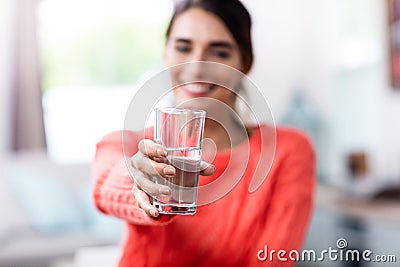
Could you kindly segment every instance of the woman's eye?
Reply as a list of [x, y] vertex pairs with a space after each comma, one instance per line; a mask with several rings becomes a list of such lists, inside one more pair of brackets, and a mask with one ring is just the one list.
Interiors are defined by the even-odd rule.
[[190, 51], [190, 47], [185, 45], [184, 46], [182, 45], [179, 46], [179, 45], [175, 47], [176, 51], [183, 53], [186, 53]]
[[218, 50], [216, 51], [214, 51], [213, 54], [215, 56], [222, 59], [228, 59], [230, 57], [230, 53], [228, 51]]

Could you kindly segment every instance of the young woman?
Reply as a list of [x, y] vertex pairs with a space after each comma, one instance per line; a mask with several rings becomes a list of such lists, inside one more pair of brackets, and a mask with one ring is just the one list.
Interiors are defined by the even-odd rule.
[[[152, 204], [151, 197], [169, 195], [170, 188], [155, 184], [148, 177], [158, 175], [168, 178], [173, 177], [175, 168], [157, 159], [167, 156], [161, 146], [152, 141], [151, 133], [146, 134], [128, 133], [130, 151], [124, 151], [131, 156], [129, 163], [133, 169], [134, 183], [124, 160], [121, 131], [108, 134], [98, 145], [96, 156], [93, 164], [94, 198], [97, 208], [106, 214], [118, 217], [126, 221], [127, 230], [119, 266], [284, 266], [293, 266], [293, 257], [288, 257], [291, 250], [300, 250], [304, 240], [312, 209], [315, 174], [315, 161], [313, 149], [307, 137], [296, 129], [276, 128], [276, 149], [274, 161], [266, 179], [255, 192], [249, 193], [248, 189], [258, 163], [254, 160], [261, 154], [262, 133], [269, 130], [269, 126], [249, 127], [245, 134], [227, 112], [213, 110], [213, 105], [200, 105], [204, 102], [195, 102], [199, 96], [217, 100], [234, 108], [235, 93], [222, 87], [208, 85], [200, 82], [174, 88], [174, 99], [177, 106], [194, 99], [193, 105], [215, 115], [223, 124], [208, 119], [205, 124], [204, 137], [212, 139], [218, 152], [211, 165], [201, 172], [200, 184], [205, 184], [218, 178], [227, 167], [231, 154], [242, 154], [242, 143], [248, 142], [251, 154], [239, 181], [231, 191], [221, 198], [207, 205], [199, 206], [195, 215], [189, 216], [160, 214]], [[217, 62], [247, 73], [251, 68], [253, 59], [250, 16], [239, 0], [184, 0], [178, 2], [168, 28], [165, 49], [165, 66], [195, 61]], [[181, 84], [186, 79], [196, 79], [198, 72], [173, 73], [171, 80], [176, 84]], [[272, 250], [276, 251], [283, 250], [287, 252], [283, 255], [269, 257]]]

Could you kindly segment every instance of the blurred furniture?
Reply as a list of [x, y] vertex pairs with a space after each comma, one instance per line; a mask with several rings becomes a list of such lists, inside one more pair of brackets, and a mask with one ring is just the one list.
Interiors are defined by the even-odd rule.
[[359, 196], [347, 194], [341, 189], [325, 186], [318, 186], [316, 192], [316, 203], [314, 212], [304, 249], [313, 249], [318, 253], [325, 249], [338, 249], [336, 242], [341, 238], [346, 239], [347, 243], [346, 249], [356, 249], [361, 252], [367, 249], [372, 251], [372, 257], [375, 255], [396, 255], [398, 262], [387, 263], [372, 262], [330, 261], [327, 256], [324, 262], [307, 262], [299, 263], [298, 266], [305, 266], [309, 267], [314, 266], [324, 267], [341, 266], [366, 266], [370, 267], [381, 266], [397, 266], [400, 259], [400, 202], [395, 198], [391, 199], [381, 198], [360, 198]]
[[11, 266], [22, 266], [26, 267], [33, 266], [49, 267], [62, 260], [73, 262], [76, 251], [83, 247], [113, 245], [119, 243], [121, 226], [120, 222], [116, 219], [102, 215], [94, 208], [90, 190], [90, 164], [61, 165], [51, 161], [47, 158], [46, 154], [40, 151], [34, 151], [5, 156], [0, 159], [0, 210], [1, 217], [0, 224], [0, 267]]
[[343, 193], [341, 189], [325, 186], [318, 186], [316, 193], [316, 202], [318, 207], [330, 212], [346, 216], [363, 220], [400, 225], [400, 201], [390, 198], [376, 198], [378, 199], [368, 198], [364, 199]]

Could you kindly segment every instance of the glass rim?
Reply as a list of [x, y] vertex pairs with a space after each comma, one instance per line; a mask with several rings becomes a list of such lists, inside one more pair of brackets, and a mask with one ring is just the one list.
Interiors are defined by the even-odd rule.
[[205, 110], [197, 109], [182, 108], [168, 107], [164, 107], [160, 108], [156, 108], [155, 111], [158, 112], [160, 111], [163, 112], [170, 114], [180, 114], [189, 113], [199, 115], [203, 115], [203, 117], [206, 113], [206, 111]]

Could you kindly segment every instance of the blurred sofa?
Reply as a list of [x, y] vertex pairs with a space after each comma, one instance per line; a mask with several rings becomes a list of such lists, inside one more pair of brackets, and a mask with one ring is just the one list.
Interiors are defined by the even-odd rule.
[[0, 266], [35, 266], [48, 267], [61, 259], [68, 260], [73, 260], [77, 253], [87, 247], [100, 247], [118, 244], [121, 234], [121, 222], [116, 219], [102, 215], [94, 208], [90, 192], [90, 164], [83, 164], [63, 165], [51, 161], [43, 151], [31, 151], [22, 153], [0, 157], [0, 212], [1, 216], [0, 225]]

